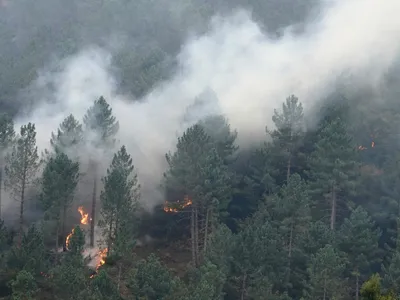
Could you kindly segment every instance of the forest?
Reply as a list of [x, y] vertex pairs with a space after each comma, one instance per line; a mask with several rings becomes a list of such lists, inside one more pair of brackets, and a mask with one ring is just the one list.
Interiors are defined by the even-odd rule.
[[[400, 172], [398, 150], [390, 145], [397, 137], [395, 132], [400, 120], [398, 103], [367, 103], [363, 100], [350, 102], [344, 97], [331, 98], [320, 109], [321, 119], [315, 124], [306, 122], [301, 101], [292, 94], [276, 109], [272, 118], [275, 129], [266, 128], [265, 138], [259, 145], [242, 149], [235, 143], [238, 133], [223, 115], [211, 115], [186, 129], [176, 142], [176, 147], [164, 156], [168, 165], [161, 184], [167, 200], [149, 212], [141, 207], [139, 178], [128, 150], [115, 139], [120, 126], [110, 105], [103, 96], [95, 100], [81, 121], [69, 114], [52, 135], [49, 148], [42, 154], [38, 153], [35, 124], [30, 123], [15, 129], [12, 118], [3, 113], [0, 124], [3, 192], [17, 202], [18, 224], [9, 228], [2, 222], [0, 238], [1, 256], [0, 291], [4, 299], [395, 299], [400, 293], [400, 207], [398, 185]], [[105, 152], [103, 157], [110, 155], [111, 163], [102, 175], [94, 158], [80, 155], [83, 143], [102, 149], [118, 149], [114, 154]], [[75, 190], [83, 180], [90, 180], [93, 187], [91, 207], [81, 207]], [[25, 214], [30, 201], [42, 210], [41, 217], [27, 225]]]
[[[95, 0], [0, 0], [0, 299], [13, 300], [385, 300], [400, 299], [400, 90], [398, 1], [350, 0], [325, 1], [319, 0], [158, 0], [113, 1]], [[234, 14], [239, 7], [250, 13]]]

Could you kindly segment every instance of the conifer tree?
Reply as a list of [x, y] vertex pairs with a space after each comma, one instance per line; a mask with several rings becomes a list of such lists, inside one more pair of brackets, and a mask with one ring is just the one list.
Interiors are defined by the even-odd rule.
[[1, 114], [0, 117], [0, 220], [2, 213], [2, 199], [3, 177], [3, 172], [5, 161], [4, 161], [7, 153], [10, 149], [15, 138], [14, 122], [13, 122], [12, 118], [5, 114]]
[[[352, 138], [347, 132], [346, 126], [340, 118], [337, 118], [324, 125], [322, 129], [318, 140], [315, 146], [315, 151], [312, 153], [309, 161], [310, 165], [310, 170], [309, 174], [312, 181], [311, 187], [313, 191], [318, 198], [323, 197], [329, 201], [330, 213], [330, 227], [334, 231], [337, 217], [338, 201], [341, 195], [351, 192], [355, 186], [355, 177], [357, 173], [356, 151]], [[323, 212], [327, 207], [325, 202], [319, 202], [317, 206]]]
[[17, 139], [16, 144], [12, 147], [12, 151], [6, 156], [6, 165], [5, 170], [6, 178], [5, 185], [11, 192], [15, 200], [20, 202], [19, 217], [19, 236], [21, 241], [23, 234], [25, 201], [27, 188], [35, 178], [39, 165], [39, 161], [38, 150], [36, 144], [36, 136], [35, 125], [29, 122], [27, 125], [23, 125], [20, 130], [20, 135]]
[[41, 199], [43, 206], [47, 211], [50, 216], [50, 218], [56, 221], [56, 241], [55, 245], [57, 251], [58, 247], [59, 236], [60, 232], [64, 242], [63, 247], [65, 250], [66, 230], [67, 212], [73, 200], [75, 191], [79, 178], [79, 164], [70, 160], [67, 155], [56, 149], [56, 156], [50, 158], [45, 167], [42, 176], [42, 186]]
[[17, 275], [15, 280], [12, 280], [11, 284], [12, 290], [12, 300], [34, 300], [35, 298], [35, 294], [37, 294], [38, 290], [38, 288], [35, 279], [32, 274], [28, 272], [25, 270], [21, 270]]
[[[278, 228], [280, 235], [284, 236], [287, 254], [287, 271], [286, 282], [287, 288], [291, 282], [292, 284], [294, 279], [300, 276], [300, 274], [292, 274], [293, 267], [292, 262], [297, 260], [302, 250], [302, 241], [304, 238], [310, 224], [311, 217], [310, 212], [310, 198], [308, 194], [308, 189], [307, 185], [298, 174], [294, 174], [289, 177], [288, 184], [283, 187], [278, 195], [266, 199], [268, 203], [270, 201], [273, 208], [273, 215], [272, 219]], [[301, 281], [305, 279], [300, 279]]]
[[239, 147], [235, 144], [237, 136], [237, 131], [232, 131], [227, 119], [222, 115], [212, 115], [205, 118], [199, 122], [199, 125], [203, 127], [206, 134], [209, 135], [216, 148], [218, 155], [224, 160], [224, 164], [230, 164], [235, 159], [235, 155]]
[[119, 260], [118, 263], [119, 272], [118, 277], [118, 290], [120, 281], [123, 261], [133, 248], [135, 242], [134, 238], [135, 234], [135, 213], [138, 208], [138, 203], [140, 196], [140, 187], [137, 176], [132, 163], [132, 159], [126, 151], [125, 145], [115, 154], [111, 164], [107, 172], [107, 176], [103, 178], [104, 188], [100, 196], [102, 205], [101, 210], [102, 219], [98, 224], [103, 230], [103, 234], [106, 240], [108, 250], [107, 255], [113, 255]]
[[308, 290], [306, 293], [306, 299], [314, 300], [315, 299], [341, 299], [345, 293], [343, 286], [343, 282], [342, 278], [345, 266], [344, 262], [332, 245], [327, 245], [319, 250], [316, 254], [312, 256], [308, 271], [310, 279]]
[[162, 265], [158, 258], [153, 253], [145, 260], [139, 261], [133, 269], [130, 274], [128, 286], [133, 295], [151, 300], [162, 300], [167, 298], [175, 288], [177, 279], [172, 274], [169, 269]]
[[[88, 109], [84, 117], [83, 122], [85, 126], [84, 130], [85, 134], [85, 137], [89, 143], [89, 146], [98, 151], [103, 149], [101, 155], [106, 157], [109, 153], [104, 153], [106, 149], [112, 149], [114, 146], [116, 141], [115, 137], [119, 129], [119, 124], [112, 112], [112, 109], [103, 96], [102, 96], [97, 100], [95, 100], [93, 105]], [[97, 163], [96, 159], [104, 159], [104, 157], [89, 158], [89, 166], [90, 170], [93, 174], [93, 187], [91, 215], [90, 246], [94, 247], [94, 232], [96, 216], [97, 186], [98, 175], [97, 172]]]
[[[231, 183], [231, 177], [226, 166], [215, 148], [209, 135], [206, 134], [203, 127], [197, 124], [187, 129], [182, 137], [178, 137], [177, 149], [175, 153], [166, 155], [167, 162], [169, 166], [168, 170], [165, 175], [165, 185], [183, 196], [185, 196], [192, 201], [191, 208], [191, 229], [192, 251], [192, 260], [194, 265], [198, 267], [201, 256], [200, 244], [206, 247], [208, 240], [208, 234], [209, 224], [212, 228], [215, 223], [216, 213], [227, 208], [231, 195], [230, 189]], [[203, 243], [200, 242], [199, 233], [204, 229]], [[199, 225], [202, 220], [205, 228], [200, 229]]]
[[125, 145], [115, 154], [111, 164], [107, 172], [107, 176], [103, 178], [104, 188], [100, 196], [102, 205], [101, 210], [102, 220], [98, 223], [103, 229], [104, 235], [106, 239], [108, 249], [108, 253], [125, 251], [126, 246], [125, 243], [132, 243], [125, 240], [133, 237], [133, 226], [130, 231], [128, 227], [132, 226], [133, 216], [138, 207], [138, 203], [140, 196], [140, 187], [137, 176], [135, 172], [131, 157], [126, 151]]
[[78, 225], [76, 226], [69, 241], [69, 251], [60, 264], [53, 269], [51, 273], [52, 283], [57, 294], [61, 299], [70, 300], [77, 299], [82, 290], [87, 289], [87, 284], [88, 276], [85, 271], [85, 266], [83, 260], [82, 253], [85, 240], [84, 234]]
[[[291, 94], [282, 105], [282, 110], [280, 111], [275, 110], [272, 119], [277, 129], [270, 131], [267, 127], [266, 131], [272, 136], [272, 145], [275, 151], [274, 152], [275, 164], [279, 164], [279, 162], [283, 162], [286, 176], [286, 181], [288, 181], [294, 166], [294, 162], [298, 157], [298, 153], [304, 134], [304, 121], [303, 108], [297, 97]], [[277, 169], [281, 169], [279, 165]]]
[[381, 233], [379, 229], [375, 229], [375, 225], [368, 214], [363, 208], [360, 206], [353, 210], [349, 218], [345, 220], [340, 229], [339, 238], [340, 249], [348, 255], [350, 272], [355, 278], [355, 287], [356, 299], [359, 299], [360, 280], [362, 281], [367, 279], [371, 273], [371, 268], [374, 263], [379, 263], [380, 261], [378, 243]]
[[54, 151], [58, 150], [63, 152], [70, 156], [77, 153], [77, 147], [82, 143], [83, 135], [83, 131], [82, 126], [76, 118], [71, 114], [65, 118], [60, 125], [55, 134], [52, 131], [50, 143]]

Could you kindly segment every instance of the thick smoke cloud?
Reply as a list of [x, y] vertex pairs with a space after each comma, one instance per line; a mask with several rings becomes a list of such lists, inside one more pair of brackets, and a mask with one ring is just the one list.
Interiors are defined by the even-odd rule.
[[[101, 94], [109, 101], [120, 124], [119, 140], [132, 155], [143, 189], [143, 201], [151, 206], [164, 199], [156, 190], [165, 167], [164, 154], [174, 148], [177, 137], [188, 123], [183, 121], [188, 106], [192, 105], [197, 96], [211, 89], [218, 98], [218, 109], [228, 117], [233, 127], [239, 130], [239, 143], [243, 144], [263, 137], [265, 125], [270, 125], [272, 113], [289, 94], [293, 93], [300, 97], [306, 108], [310, 108], [331, 92], [338, 80], [345, 80], [355, 86], [373, 86], [378, 87], [386, 72], [398, 59], [400, 47], [400, 20], [398, 16], [400, 5], [398, 0], [345, 0], [324, 2], [320, 14], [307, 24], [303, 32], [294, 34], [288, 27], [279, 39], [269, 37], [245, 11], [239, 11], [228, 17], [215, 17], [206, 34], [192, 38], [186, 42], [178, 56], [178, 66], [176, 74], [170, 79], [161, 83], [141, 99], [134, 99], [118, 90], [118, 80], [112, 76], [112, 50], [94, 45], [82, 49], [61, 62], [52, 63], [28, 89], [28, 93], [42, 99], [42, 104], [36, 106], [31, 114], [18, 118], [18, 125], [30, 121], [36, 123], [40, 148], [47, 148], [51, 130], [55, 131], [62, 119], [70, 113], [81, 119], [87, 109]], [[207, 104], [191, 115], [190, 123], [194, 123], [209, 113], [215, 113], [215, 104], [208, 108]]]

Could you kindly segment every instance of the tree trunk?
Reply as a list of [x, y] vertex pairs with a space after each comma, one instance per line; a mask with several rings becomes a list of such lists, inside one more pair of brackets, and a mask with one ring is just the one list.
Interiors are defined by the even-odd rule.
[[335, 186], [332, 186], [331, 197], [331, 219], [330, 226], [331, 230], [333, 230], [335, 229], [336, 213], [336, 199]]
[[63, 239], [63, 251], [65, 252], [67, 250], [66, 241], [65, 230], [66, 220], [66, 216], [67, 208], [64, 204], [63, 210], [62, 225], [62, 233], [61, 235]]
[[121, 264], [123, 263], [119, 262], [118, 265], [118, 274], [117, 287], [117, 291], [120, 292], [120, 286], [121, 278], [122, 268]]
[[199, 263], [200, 259], [199, 261], [199, 224], [198, 211], [198, 207], [195, 207], [195, 245], [196, 263], [196, 267], [198, 267]]
[[19, 229], [19, 244], [21, 247], [22, 243], [23, 232], [24, 214], [23, 216], [24, 208], [25, 193], [26, 175], [26, 171], [24, 171], [21, 188], [21, 200], [20, 204]]
[[289, 155], [287, 166], [287, 182], [288, 184], [291, 173], [291, 163], [292, 157], [290, 152]]
[[2, 217], [2, 194], [3, 178], [3, 168], [1, 165], [0, 170], [0, 221]]
[[359, 277], [360, 276], [356, 275], [356, 300], [359, 300]]
[[247, 273], [243, 274], [242, 279], [241, 291], [241, 295], [240, 299], [243, 300], [245, 299], [246, 291], [246, 286], [247, 274], [245, 274]]
[[288, 255], [288, 268], [287, 283], [291, 282], [290, 281], [291, 271], [291, 260], [292, 256], [293, 238], [293, 232], [294, 230], [293, 221], [290, 228], [289, 244]]
[[56, 253], [58, 252], [59, 246], [59, 222], [57, 219], [56, 232], [55, 247]]
[[195, 223], [195, 217], [194, 208], [192, 205], [191, 214], [191, 235], [192, 253], [192, 261], [194, 268], [196, 265], [196, 258], [195, 241], [195, 229], [194, 231]]
[[208, 238], [209, 222], [210, 213], [210, 209], [207, 209], [205, 222], [205, 226], [204, 241], [204, 246], [203, 250], [204, 254], [205, 254], [207, 250]]
[[113, 221], [111, 220], [110, 219], [109, 231], [109, 235], [107, 245], [107, 257], [110, 254], [111, 250], [112, 234], [112, 225]]
[[90, 228], [90, 247], [94, 247], [94, 237], [95, 221], [96, 205], [96, 201], [97, 183], [97, 173], [95, 170], [94, 175], [93, 189], [92, 200], [91, 221]]
[[324, 281], [323, 294], [323, 300], [326, 300], [326, 285], [327, 285], [326, 281], [326, 277], [324, 277]]

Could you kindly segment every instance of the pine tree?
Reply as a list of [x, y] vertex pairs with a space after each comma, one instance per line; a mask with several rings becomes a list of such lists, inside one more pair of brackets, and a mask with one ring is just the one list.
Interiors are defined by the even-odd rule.
[[[309, 161], [310, 165], [310, 175], [312, 182], [311, 186], [314, 192], [318, 197], [323, 196], [330, 201], [330, 227], [334, 231], [337, 217], [338, 201], [341, 195], [348, 193], [355, 187], [355, 176], [357, 172], [356, 153], [355, 146], [350, 135], [348, 134], [344, 123], [341, 119], [337, 118], [326, 124], [321, 131], [319, 139], [315, 147], [315, 151], [312, 153]], [[319, 203], [320, 210], [326, 210], [326, 203]]]
[[[298, 153], [304, 134], [304, 121], [303, 108], [297, 97], [292, 95], [287, 98], [285, 103], [282, 104], [282, 112], [275, 110], [272, 119], [276, 127], [275, 131], [265, 130], [272, 136], [272, 145], [274, 149], [275, 158], [274, 163], [283, 162], [285, 166], [286, 181], [288, 181], [294, 167], [294, 163], [298, 157]], [[280, 165], [276, 167], [280, 170]]]
[[308, 189], [307, 185], [298, 174], [294, 174], [289, 177], [288, 183], [281, 190], [279, 194], [273, 197], [267, 198], [267, 201], [272, 202], [271, 204], [273, 208], [273, 215], [272, 219], [276, 224], [279, 229], [280, 234], [284, 236], [287, 254], [287, 271], [286, 282], [287, 288], [297, 280], [301, 282], [304, 280], [299, 272], [291, 272], [295, 266], [293, 262], [298, 263], [299, 257], [303, 250], [302, 247], [302, 241], [304, 238], [310, 224], [311, 217], [310, 212], [310, 198], [308, 194]]
[[138, 208], [138, 203], [140, 196], [140, 186], [132, 163], [132, 159], [126, 151], [125, 145], [115, 154], [111, 164], [107, 172], [107, 176], [103, 178], [104, 188], [100, 196], [102, 205], [101, 210], [102, 219], [98, 225], [103, 228], [103, 234], [106, 240], [108, 250], [107, 255], [113, 255], [119, 259], [118, 265], [119, 269], [118, 282], [118, 289], [122, 270], [123, 259], [130, 254], [135, 242], [134, 238], [135, 234], [135, 224], [134, 215]]
[[[89, 141], [90, 145], [93, 149], [112, 149], [115, 145], [116, 141], [115, 137], [119, 129], [119, 124], [114, 116], [113, 117], [112, 109], [105, 99], [102, 95], [98, 100], [94, 101], [94, 104], [88, 109], [86, 114], [84, 117], [83, 122], [85, 126], [85, 138]], [[89, 167], [93, 174], [93, 193], [92, 198], [91, 221], [90, 242], [90, 246], [94, 247], [94, 233], [96, 214], [97, 188], [97, 163], [96, 159], [104, 159], [99, 157], [98, 158], [89, 158]], [[101, 155], [107, 155], [105, 152]]]
[[108, 253], [115, 251], [124, 251], [125, 246], [123, 244], [126, 238], [133, 235], [133, 232], [125, 232], [131, 224], [133, 216], [138, 206], [138, 202], [140, 197], [140, 186], [132, 163], [132, 159], [126, 151], [125, 145], [115, 154], [111, 164], [107, 172], [107, 176], [103, 178], [104, 188], [100, 196], [102, 205], [101, 210], [102, 220], [98, 223], [102, 228], [107, 241]]
[[12, 300], [33, 300], [35, 299], [35, 295], [38, 291], [38, 288], [35, 280], [31, 273], [28, 272], [24, 270], [22, 270], [17, 274], [16, 279], [11, 281], [12, 293]]
[[69, 246], [69, 251], [60, 264], [53, 269], [51, 273], [52, 282], [57, 295], [60, 299], [71, 300], [77, 299], [83, 289], [87, 289], [87, 285], [88, 275], [85, 271], [85, 266], [83, 260], [82, 254], [85, 238], [83, 233], [79, 226], [76, 226], [70, 239]]
[[350, 272], [355, 278], [355, 287], [356, 299], [359, 299], [360, 280], [366, 280], [371, 273], [371, 268], [374, 263], [379, 263], [380, 260], [379, 255], [378, 242], [381, 234], [380, 230], [375, 229], [375, 225], [368, 214], [363, 208], [360, 206], [353, 210], [349, 218], [345, 220], [340, 229], [339, 238], [340, 249], [348, 255]]
[[[215, 148], [210, 136], [206, 134], [202, 126], [198, 125], [194, 125], [186, 130], [182, 137], [178, 138], [177, 149], [175, 153], [166, 155], [167, 162], [169, 166], [167, 173], [165, 175], [165, 185], [179, 194], [191, 200], [191, 229], [192, 251], [192, 260], [194, 265], [198, 266], [200, 261], [201, 255], [200, 245], [203, 244], [203, 250], [207, 248], [209, 229], [212, 231], [219, 213], [227, 209], [231, 196], [231, 176], [225, 164]], [[204, 229], [203, 243], [200, 242], [199, 233]], [[199, 228], [200, 221], [204, 224], [204, 228]]]
[[232, 131], [230, 125], [225, 117], [221, 115], [211, 115], [200, 121], [198, 124], [204, 128], [206, 134], [209, 135], [211, 139], [214, 144], [218, 154], [223, 160], [225, 164], [229, 165], [235, 159], [235, 155], [239, 147], [235, 144], [237, 136], [237, 131]]
[[56, 221], [56, 251], [58, 248], [59, 234], [60, 232], [64, 243], [62, 248], [66, 249], [65, 241], [66, 239], [65, 233], [66, 235], [65, 227], [67, 219], [67, 212], [73, 200], [74, 194], [79, 178], [79, 163], [69, 159], [67, 155], [57, 150], [55, 157], [50, 157], [50, 158], [46, 165], [42, 175], [42, 188], [41, 199], [43, 206], [50, 215], [50, 218]]
[[319, 250], [316, 254], [312, 256], [308, 271], [310, 279], [308, 290], [306, 293], [306, 298], [311, 300], [318, 299], [342, 299], [341, 297], [344, 293], [343, 286], [343, 282], [342, 278], [345, 265], [342, 259], [332, 245], [327, 245]]
[[15, 138], [14, 122], [13, 122], [12, 118], [5, 114], [1, 114], [0, 117], [0, 220], [2, 213], [2, 197], [3, 175], [3, 171], [5, 162], [4, 161], [6, 155], [13, 143]]
[[[249, 222], [238, 234], [233, 245], [234, 250], [233, 257], [233, 271], [237, 280], [237, 289], [240, 295], [240, 299], [248, 299], [247, 291], [249, 287], [254, 286], [261, 277], [268, 278], [271, 284], [276, 284], [281, 283], [284, 278], [285, 266], [284, 268], [285, 254], [281, 250], [283, 246], [282, 239], [275, 227], [271, 225], [268, 221], [263, 220], [263, 218], [257, 216], [253, 219], [249, 220]], [[259, 212], [257, 213], [265, 215], [265, 212]]]
[[82, 143], [83, 137], [83, 131], [82, 126], [76, 118], [71, 114], [66, 117], [60, 125], [56, 133], [52, 133], [50, 142], [54, 152], [58, 150], [63, 152], [72, 157], [72, 155], [77, 155], [78, 147]]
[[175, 288], [177, 278], [176, 280], [169, 269], [162, 265], [158, 258], [153, 253], [145, 260], [140, 260], [132, 270], [129, 278], [128, 289], [137, 297], [142, 297], [149, 300], [162, 300], [167, 298]]
[[36, 136], [35, 125], [29, 122], [27, 125], [23, 125], [20, 130], [20, 135], [17, 139], [16, 144], [12, 147], [12, 151], [6, 156], [6, 164], [5, 171], [6, 177], [5, 186], [10, 189], [15, 200], [20, 201], [19, 222], [19, 236], [21, 241], [23, 234], [25, 196], [27, 187], [31, 184], [35, 177], [39, 166], [39, 161], [38, 150], [36, 144]]
[[10, 270], [18, 270], [18, 271], [23, 269], [31, 273], [33, 276], [37, 277], [39, 276], [48, 269], [48, 263], [49, 261], [48, 254], [45, 247], [42, 232], [33, 225], [31, 225], [23, 236], [22, 241], [20, 245], [14, 245], [11, 250], [7, 258], [7, 268]]

